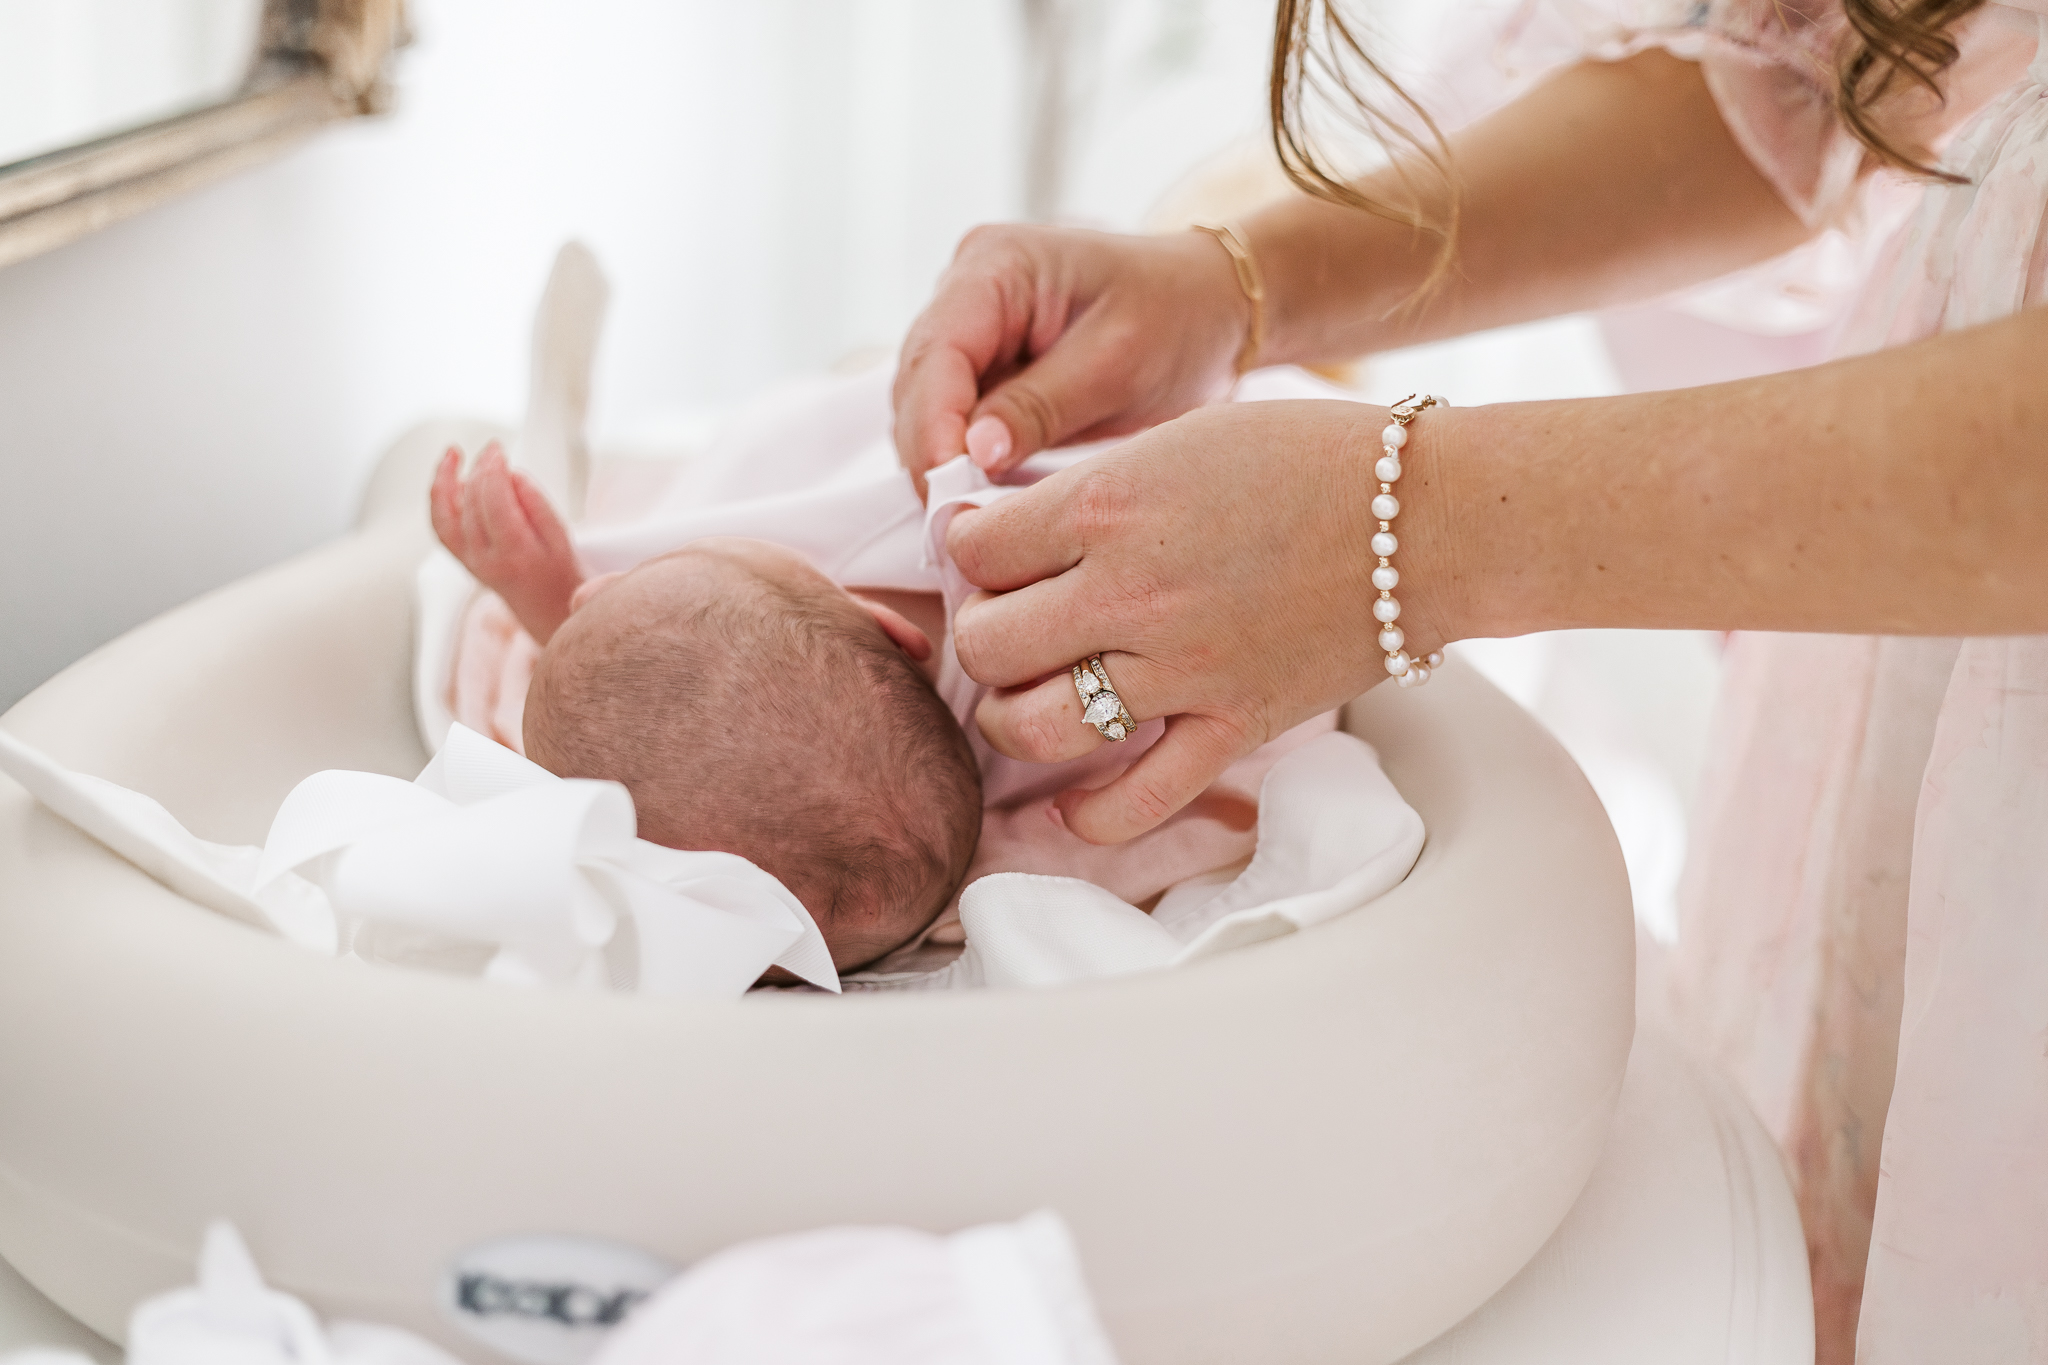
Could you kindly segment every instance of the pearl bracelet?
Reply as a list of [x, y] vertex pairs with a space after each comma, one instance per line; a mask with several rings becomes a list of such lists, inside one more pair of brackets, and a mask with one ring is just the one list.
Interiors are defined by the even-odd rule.
[[1442, 396], [1412, 395], [1390, 408], [1390, 422], [1381, 433], [1384, 450], [1373, 471], [1380, 482], [1380, 491], [1371, 504], [1372, 515], [1379, 520], [1378, 532], [1371, 539], [1371, 550], [1379, 559], [1370, 579], [1380, 595], [1373, 605], [1374, 615], [1381, 625], [1377, 641], [1385, 653], [1385, 668], [1403, 688], [1423, 685], [1443, 662], [1442, 651], [1433, 651], [1423, 660], [1412, 659], [1404, 650], [1405, 634], [1397, 623], [1402, 608], [1392, 594], [1401, 577], [1390, 561], [1400, 543], [1391, 528], [1401, 508], [1392, 488], [1402, 474], [1401, 453], [1408, 441], [1408, 425], [1425, 408], [1450, 406]]

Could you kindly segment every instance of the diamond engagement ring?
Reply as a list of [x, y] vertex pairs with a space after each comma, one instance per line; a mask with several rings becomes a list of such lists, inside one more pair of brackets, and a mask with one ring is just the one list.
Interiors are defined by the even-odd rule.
[[1111, 685], [1100, 656], [1096, 655], [1073, 666], [1074, 681], [1083, 705], [1083, 720], [1112, 742], [1125, 741], [1136, 728], [1136, 723]]

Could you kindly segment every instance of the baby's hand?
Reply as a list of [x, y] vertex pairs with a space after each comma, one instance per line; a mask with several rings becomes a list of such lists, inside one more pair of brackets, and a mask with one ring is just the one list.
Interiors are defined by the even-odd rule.
[[494, 441], [483, 449], [467, 479], [462, 478], [460, 450], [450, 447], [437, 470], [430, 496], [432, 524], [441, 542], [483, 584], [500, 595], [529, 634], [544, 646], [570, 613], [572, 599], [584, 576], [568, 533], [538, 487], [524, 474], [511, 470], [500, 446]]

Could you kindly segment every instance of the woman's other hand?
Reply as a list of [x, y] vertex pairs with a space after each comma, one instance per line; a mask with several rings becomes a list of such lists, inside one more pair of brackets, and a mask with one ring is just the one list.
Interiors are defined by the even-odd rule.
[[430, 492], [431, 522], [440, 541], [484, 586], [498, 593], [533, 639], [544, 646], [570, 613], [575, 592], [585, 579], [568, 532], [538, 487], [525, 475], [510, 468], [501, 447], [494, 441], [481, 452], [466, 480], [461, 473], [461, 451], [452, 447], [443, 456]]
[[1235, 361], [1252, 321], [1227, 251], [1206, 233], [1143, 237], [1030, 226], [978, 227], [964, 238], [933, 299], [907, 333], [894, 389], [897, 452], [922, 492], [925, 472], [965, 451], [995, 476], [1047, 446], [1123, 434], [1172, 418], [1223, 395], [1233, 381]]
[[[1149, 829], [1196, 796], [1236, 757], [1387, 678], [1373, 611], [1372, 499], [1386, 409], [1345, 402], [1295, 401], [1230, 404], [1188, 414], [982, 510], [960, 513], [949, 528], [948, 549], [965, 576], [983, 590], [959, 611], [954, 627], [958, 658], [969, 676], [992, 687], [976, 718], [993, 747], [1019, 759], [1047, 762], [1075, 758], [1105, 741], [1084, 723], [1069, 666], [1099, 651], [1118, 693], [1136, 718], [1168, 717], [1164, 737], [1108, 787], [1064, 793], [1058, 804], [1070, 828], [1093, 843], [1116, 843]], [[1396, 527], [1406, 648], [1418, 657], [1451, 637], [1456, 578], [1445, 534], [1446, 487], [1435, 458], [1457, 415], [1432, 411], [1415, 424]]]

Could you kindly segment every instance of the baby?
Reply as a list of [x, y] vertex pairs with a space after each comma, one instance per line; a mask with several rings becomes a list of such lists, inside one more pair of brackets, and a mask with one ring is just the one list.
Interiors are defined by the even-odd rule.
[[493, 443], [464, 478], [457, 449], [445, 454], [431, 491], [432, 521], [439, 539], [483, 585], [497, 592], [542, 649], [527, 697], [522, 736], [527, 757], [560, 776], [616, 780], [633, 794], [641, 837], [669, 847], [738, 853], [781, 880], [813, 915], [841, 972], [875, 961], [915, 937], [950, 903], [966, 874], [982, 824], [981, 777], [960, 725], [932, 688], [933, 636], [943, 630], [943, 608], [931, 593], [849, 593], [789, 549], [758, 540], [724, 537], [699, 540], [624, 572], [585, 578], [566, 530], [534, 482], [511, 468]]

